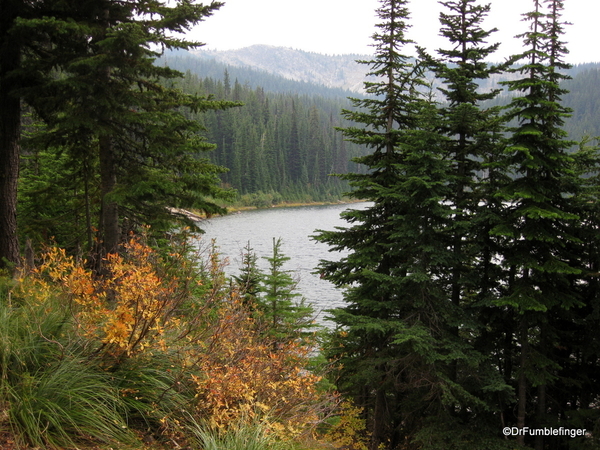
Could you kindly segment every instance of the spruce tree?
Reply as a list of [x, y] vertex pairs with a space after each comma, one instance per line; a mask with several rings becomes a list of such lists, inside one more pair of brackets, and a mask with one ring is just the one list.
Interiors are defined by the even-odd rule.
[[450, 254], [436, 276], [444, 281], [446, 294], [454, 307], [454, 315], [448, 317], [448, 327], [470, 358], [453, 360], [449, 372], [451, 381], [465, 388], [473, 398], [456, 398], [454, 402], [456, 414], [449, 414], [444, 422], [437, 418], [420, 432], [421, 440], [429, 442], [430, 448], [460, 448], [458, 442], [467, 440], [478, 447], [502, 446], [497, 430], [500, 425], [498, 399], [508, 400], [512, 397], [510, 386], [502, 381], [494, 365], [493, 353], [488, 347], [491, 338], [487, 332], [489, 317], [486, 305], [495, 298], [492, 294], [498, 269], [493, 266], [497, 244], [488, 233], [497, 222], [501, 203], [493, 196], [500, 182], [506, 178], [502, 154], [505, 143], [503, 135], [505, 120], [501, 115], [501, 107], [487, 107], [487, 102], [500, 94], [501, 88], [483, 92], [478, 86], [484, 81], [506, 70], [510, 62], [494, 65], [487, 62], [500, 45], [487, 43], [496, 29], [484, 30], [481, 25], [491, 9], [490, 5], [480, 5], [474, 0], [455, 0], [442, 2], [444, 8], [440, 15], [441, 33], [447, 40], [447, 47], [438, 49], [436, 57], [428, 55], [423, 48], [418, 50], [441, 85], [438, 89], [439, 100], [437, 132], [445, 137], [438, 150], [452, 163], [447, 176], [448, 196], [443, 201], [454, 210], [445, 230]]
[[290, 259], [281, 252], [282, 240], [273, 238], [272, 256], [264, 257], [269, 263], [268, 270], [262, 275], [261, 288], [262, 295], [258, 296], [257, 303], [261, 321], [264, 325], [265, 332], [273, 339], [274, 350], [280, 345], [302, 337], [312, 324], [312, 317], [313, 311], [311, 307], [305, 304], [304, 300], [296, 290], [296, 283], [289, 271], [283, 269], [284, 264]]
[[453, 162], [453, 174], [448, 180], [451, 198], [445, 199], [455, 207], [454, 219], [451, 224], [453, 237], [452, 247], [454, 255], [449, 282], [452, 302], [459, 307], [463, 299], [477, 290], [478, 280], [472, 277], [478, 273], [468, 268], [473, 264], [482, 245], [477, 243], [482, 223], [482, 201], [489, 201], [481, 188], [486, 174], [486, 162], [499, 152], [500, 108], [486, 108], [483, 102], [495, 98], [501, 90], [497, 89], [482, 93], [478, 88], [479, 83], [506, 69], [507, 65], [494, 66], [486, 62], [499, 47], [498, 43], [488, 45], [487, 40], [497, 29], [483, 30], [480, 25], [490, 10], [490, 5], [477, 5], [475, 0], [455, 0], [442, 2], [445, 9], [440, 15], [441, 35], [448, 39], [449, 48], [436, 50], [439, 56], [435, 58], [428, 55], [421, 49], [422, 56], [426, 59], [436, 78], [442, 85], [438, 90], [441, 95], [439, 112], [441, 116], [439, 132], [447, 137], [442, 150]]
[[353, 396], [366, 411], [372, 437], [371, 449], [421, 446], [416, 441], [429, 439], [419, 433], [436, 418], [442, 422], [452, 415], [457, 403], [480, 402], [453, 379], [457, 360], [477, 359], [456, 334], [457, 307], [449, 301], [446, 272], [453, 259], [452, 236], [447, 232], [455, 212], [447, 201], [453, 194], [447, 181], [453, 172], [453, 163], [442, 150], [447, 140], [439, 133], [440, 117], [422, 75], [422, 64], [403, 53], [411, 42], [405, 35], [409, 13], [405, 1], [384, 0], [377, 12], [381, 22], [375, 35], [375, 57], [370, 61], [372, 80], [365, 85], [372, 98], [353, 100], [357, 110], [345, 112], [348, 118], [361, 125], [342, 130], [349, 140], [371, 147], [372, 153], [355, 161], [367, 167], [366, 173], [343, 175], [355, 189], [350, 195], [373, 203], [364, 210], [350, 210], [343, 215], [352, 227], [333, 231], [321, 231], [317, 239], [331, 245], [333, 250], [349, 250], [350, 254], [339, 261], [322, 261], [321, 268], [323, 276], [338, 286], [347, 288], [345, 295], [346, 307], [331, 311], [340, 331], [332, 346], [332, 353], [340, 359], [339, 388]]
[[242, 264], [239, 275], [233, 277], [234, 281], [238, 288], [243, 300], [243, 303], [252, 309], [256, 309], [258, 296], [262, 290], [261, 281], [264, 275], [257, 266], [258, 257], [251, 247], [249, 241], [244, 248], [242, 254]]
[[17, 186], [18, 182], [22, 111], [20, 90], [39, 79], [39, 73], [34, 74], [21, 71], [24, 54], [29, 52], [37, 43], [31, 34], [18, 32], [18, 21], [38, 18], [48, 13], [48, 5], [44, 4], [11, 0], [3, 0], [0, 4], [0, 166], [0, 269], [13, 267], [19, 263], [19, 244], [17, 234]]
[[71, 18], [75, 5], [65, 11], [65, 17], [50, 17], [34, 24], [59, 36], [62, 21], [71, 24], [70, 40], [62, 47], [53, 48], [42, 58], [32, 59], [30, 69], [46, 70], [57, 65], [63, 70], [63, 76], [26, 92], [26, 99], [35, 107], [50, 126], [47, 139], [68, 149], [74, 159], [97, 161], [100, 177], [101, 199], [100, 217], [97, 224], [104, 253], [114, 252], [126, 231], [133, 230], [143, 223], [153, 223], [157, 232], [171, 228], [175, 217], [186, 222], [186, 216], [177, 212], [181, 208], [193, 207], [211, 214], [222, 210], [206, 198], [223, 196], [223, 191], [218, 188], [218, 173], [222, 171], [199, 154], [213, 148], [198, 135], [203, 130], [196, 121], [189, 120], [178, 110], [185, 107], [197, 112], [228, 107], [233, 104], [185, 95], [163, 82], [178, 76], [178, 72], [153, 64], [160, 51], [152, 49], [155, 45], [171, 48], [189, 48], [199, 44], [172, 37], [172, 32], [184, 32], [222, 6], [217, 1], [206, 6], [180, 1], [168, 6], [143, 2], [99, 2], [87, 4], [86, 14]]
[[[518, 397], [513, 424], [520, 428], [532, 424], [540, 427], [548, 425], [547, 412], [557, 407], [548, 405], [549, 392], [555, 392], [564, 361], [555, 348], [561, 345], [570, 346], [564, 320], [558, 318], [584, 306], [581, 287], [588, 284], [581, 258], [583, 251], [579, 237], [583, 224], [577, 198], [580, 187], [569, 150], [573, 146], [562, 126], [570, 111], [559, 103], [564, 92], [558, 83], [567, 78], [561, 71], [568, 67], [563, 60], [566, 49], [560, 39], [563, 24], [559, 21], [563, 3], [559, 0], [534, 0], [534, 9], [524, 17], [530, 24], [530, 30], [522, 35], [524, 42], [523, 65], [514, 71], [522, 76], [505, 84], [517, 94], [508, 107], [508, 117], [517, 123], [510, 131], [510, 144], [506, 151], [512, 177], [499, 192], [505, 206], [502, 221], [491, 232], [504, 240], [500, 255], [505, 274], [499, 297], [495, 304], [505, 310], [505, 333], [513, 333], [503, 352], [516, 369], [504, 375], [513, 384]], [[545, 448], [543, 438], [533, 440], [537, 449]], [[528, 442], [524, 435], [516, 439], [521, 444]]]

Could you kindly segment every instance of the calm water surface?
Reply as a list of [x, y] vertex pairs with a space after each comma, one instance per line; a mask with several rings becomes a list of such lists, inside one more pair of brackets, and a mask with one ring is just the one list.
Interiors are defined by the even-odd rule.
[[281, 238], [282, 242], [281, 250], [284, 255], [290, 258], [283, 269], [292, 271], [292, 275], [298, 280], [298, 290], [314, 308], [318, 315], [317, 320], [322, 324], [326, 314], [323, 310], [343, 305], [342, 292], [314, 273], [321, 259], [336, 260], [344, 255], [339, 252], [330, 252], [328, 246], [314, 241], [309, 236], [316, 234], [316, 229], [333, 230], [335, 226], [345, 227], [349, 224], [340, 218], [340, 213], [348, 209], [361, 209], [367, 207], [366, 203], [349, 204], [279, 208], [246, 211], [226, 216], [213, 218], [200, 224], [205, 231], [202, 239], [205, 244], [214, 238], [222, 256], [228, 258], [229, 264], [226, 270], [228, 274], [237, 274], [241, 265], [243, 249], [249, 243], [259, 258], [259, 267], [266, 269], [269, 263], [262, 258], [272, 255], [273, 238]]

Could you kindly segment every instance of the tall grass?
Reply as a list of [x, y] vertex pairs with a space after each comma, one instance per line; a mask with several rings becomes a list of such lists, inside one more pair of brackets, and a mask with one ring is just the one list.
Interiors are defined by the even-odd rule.
[[4, 294], [0, 300], [0, 405], [4, 411], [0, 429], [11, 430], [21, 446], [30, 445], [43, 448], [75, 448], [78, 441], [90, 439], [106, 442], [133, 442], [133, 436], [124, 421], [124, 406], [111, 376], [80, 355], [76, 342], [70, 333], [72, 326], [69, 313], [58, 299], [49, 296], [42, 301], [25, 298], [10, 299]]
[[208, 450], [291, 450], [296, 447], [290, 442], [281, 441], [267, 431], [264, 424], [258, 421], [240, 420], [224, 429], [204, 425], [192, 420], [189, 430], [196, 438], [200, 449]]
[[118, 368], [113, 374], [122, 395], [122, 399], [129, 411], [129, 422], [135, 427], [146, 430], [159, 430], [166, 434], [177, 434], [180, 430], [180, 422], [185, 415], [185, 411], [190, 408], [195, 392], [189, 384], [189, 376], [183, 377], [174, 362], [164, 354], [143, 355], [127, 361]]

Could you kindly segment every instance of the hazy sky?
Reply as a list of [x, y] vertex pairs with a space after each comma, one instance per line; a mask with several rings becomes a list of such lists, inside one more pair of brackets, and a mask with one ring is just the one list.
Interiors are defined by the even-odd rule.
[[[255, 44], [268, 44], [328, 54], [371, 53], [371, 38], [376, 20], [375, 10], [380, 3], [376, 0], [224, 0], [225, 5], [211, 17], [196, 27], [191, 37], [207, 44], [206, 48], [222, 50], [241, 48]], [[564, 20], [574, 23], [567, 30], [565, 37], [570, 53], [567, 61], [571, 63], [600, 62], [600, 41], [598, 37], [598, 19], [600, 15], [600, 0], [565, 0]], [[488, 0], [492, 5], [492, 10], [483, 27], [487, 29], [495, 27], [500, 30], [492, 36], [491, 42], [501, 42], [502, 46], [494, 59], [499, 60], [519, 51], [521, 43], [514, 36], [526, 31], [526, 24], [521, 21], [521, 14], [532, 9], [532, 2], [528, 0]], [[409, 5], [411, 16], [409, 37], [432, 51], [444, 45], [444, 40], [438, 36], [440, 6], [437, 0], [412, 0]]]

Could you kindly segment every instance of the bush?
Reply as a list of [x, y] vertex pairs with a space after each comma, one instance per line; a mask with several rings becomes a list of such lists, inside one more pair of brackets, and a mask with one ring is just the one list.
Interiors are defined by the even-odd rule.
[[[163, 256], [135, 238], [119, 254], [107, 257], [104, 276], [98, 276], [59, 249], [53, 247], [44, 255], [38, 268], [14, 280], [0, 282], [0, 433], [12, 429], [20, 443], [43, 448], [73, 448], [83, 441], [132, 444], [142, 435], [186, 444], [198, 431], [197, 422], [209, 424], [218, 436], [218, 446], [239, 433], [258, 433], [257, 424], [269, 431], [268, 438], [283, 443], [309, 433], [320, 422], [330, 398], [316, 387], [320, 378], [308, 369], [313, 348], [306, 339], [272, 337], [259, 325], [237, 289], [227, 280], [215, 249], [196, 267], [175, 251]], [[255, 435], [259, 442], [267, 436]]]

